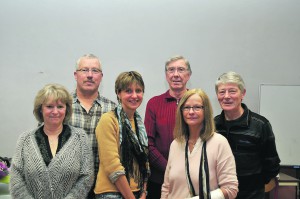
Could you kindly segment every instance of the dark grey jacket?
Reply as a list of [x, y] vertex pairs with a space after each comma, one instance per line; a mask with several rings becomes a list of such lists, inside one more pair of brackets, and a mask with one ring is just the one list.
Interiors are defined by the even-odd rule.
[[244, 111], [243, 115], [239, 118], [233, 121], [225, 121], [224, 111], [219, 115], [215, 117], [215, 120], [217, 132], [225, 136], [228, 140], [236, 160], [237, 175], [239, 182], [239, 191], [248, 190], [263, 189], [265, 184], [269, 182], [271, 178], [275, 177], [279, 173], [280, 165], [280, 160], [276, 148], [274, 135], [269, 121], [264, 117], [249, 110], [245, 104], [242, 104]]

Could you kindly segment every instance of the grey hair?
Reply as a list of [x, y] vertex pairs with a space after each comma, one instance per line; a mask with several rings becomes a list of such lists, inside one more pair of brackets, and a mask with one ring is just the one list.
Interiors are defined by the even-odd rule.
[[82, 56], [76, 61], [75, 69], [77, 69], [75, 70], [79, 69], [79, 66], [80, 62], [83, 58], [92, 59], [97, 59], [99, 62], [100, 68], [102, 71], [101, 67], [101, 63], [100, 60], [96, 55], [92, 54], [86, 54]]
[[192, 74], [192, 72], [190, 64], [188, 60], [182, 56], [181, 55], [177, 55], [175, 56], [174, 56], [168, 59], [165, 64], [165, 73], [167, 70], [167, 68], [169, 64], [175, 61], [179, 60], [183, 60], [187, 66], [187, 70], [191, 73], [189, 74]]
[[215, 89], [216, 93], [218, 92], [218, 88], [220, 84], [224, 84], [231, 83], [237, 84], [238, 87], [243, 93], [245, 89], [245, 84], [242, 77], [237, 73], [232, 71], [228, 71], [230, 72], [223, 73], [217, 80], [215, 84]]

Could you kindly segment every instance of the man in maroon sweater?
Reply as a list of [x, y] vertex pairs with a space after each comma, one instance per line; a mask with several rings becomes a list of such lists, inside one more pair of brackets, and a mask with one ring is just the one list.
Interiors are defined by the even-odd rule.
[[148, 199], [156, 199], [160, 198], [161, 192], [161, 185], [163, 184], [164, 174], [166, 168], [169, 152], [170, 145], [173, 140], [173, 131], [175, 124], [175, 115], [177, 106], [181, 98], [187, 90], [186, 85], [191, 76], [192, 72], [189, 62], [182, 56], [175, 56], [168, 60], [165, 65], [165, 71], [166, 79], [169, 85], [169, 90], [161, 95], [151, 98], [147, 104], [144, 122], [148, 136], [149, 150], [149, 155], [151, 174], [148, 184]]

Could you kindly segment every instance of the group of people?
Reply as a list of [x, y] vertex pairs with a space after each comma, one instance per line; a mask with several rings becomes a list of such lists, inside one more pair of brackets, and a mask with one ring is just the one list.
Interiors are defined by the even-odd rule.
[[217, 80], [215, 86], [216, 94], [223, 112], [214, 118], [211, 103], [206, 93], [201, 89], [188, 89], [187, 84], [192, 74], [190, 62], [182, 56], [171, 57], [165, 64], [165, 73], [169, 88], [166, 92], [150, 99], [147, 104], [144, 121], [137, 111], [143, 100], [145, 87], [142, 75], [135, 71], [123, 72], [116, 78], [115, 88], [118, 104], [100, 95], [98, 90], [103, 76], [100, 60], [95, 55], [87, 54], [78, 59], [74, 76], [77, 83], [76, 89], [72, 95], [60, 84], [48, 84], [41, 89], [35, 97], [33, 113], [39, 124], [35, 129], [24, 133], [19, 137], [11, 166], [11, 174], [10, 191], [13, 198], [58, 198], [134, 199], [139, 198], [146, 199], [184, 199], [189, 198], [198, 199], [264, 199], [264, 185], [278, 174], [280, 160], [277, 153], [274, 135], [269, 121], [262, 116], [250, 111], [242, 101], [246, 93], [245, 85], [241, 76], [234, 72], [223, 73]]

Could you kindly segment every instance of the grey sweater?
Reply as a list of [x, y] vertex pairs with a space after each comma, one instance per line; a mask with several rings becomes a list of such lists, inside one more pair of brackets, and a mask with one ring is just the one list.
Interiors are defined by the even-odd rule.
[[76, 198], [81, 199], [86, 198], [89, 191], [93, 183], [94, 177], [92, 150], [84, 130], [70, 126], [71, 132], [71, 136], [52, 160], [47, 167], [41, 154], [34, 135], [37, 129], [24, 133], [19, 137], [16, 148], [11, 167], [10, 191], [12, 198], [19, 199], [29, 199], [33, 198], [38, 199], [49, 199]]

